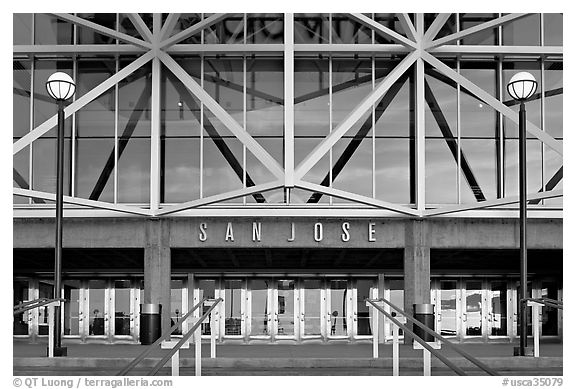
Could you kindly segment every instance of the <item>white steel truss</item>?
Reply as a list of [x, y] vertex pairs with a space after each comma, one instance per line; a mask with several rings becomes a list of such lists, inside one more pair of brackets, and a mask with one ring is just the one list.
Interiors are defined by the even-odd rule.
[[[32, 45], [14, 46], [14, 55], [62, 54], [91, 52], [125, 54], [142, 54], [136, 60], [66, 107], [64, 117], [69, 117], [152, 60], [150, 205], [144, 206], [123, 205], [65, 196], [65, 203], [138, 215], [162, 216], [280, 188], [298, 188], [413, 217], [430, 217], [517, 203], [518, 197], [509, 197], [426, 210], [425, 186], [425, 81], [424, 62], [429, 64], [462, 87], [513, 122], [518, 123], [517, 114], [502, 102], [436, 58], [436, 54], [457, 53], [502, 54], [552, 56], [562, 56], [562, 47], [491, 46], [449, 45], [476, 33], [511, 23], [530, 14], [509, 14], [441, 38], [435, 38], [452, 14], [446, 13], [436, 15], [429, 28], [424, 29], [424, 14], [415, 14], [414, 23], [408, 14], [402, 13], [396, 15], [406, 37], [363, 14], [349, 14], [349, 17], [377, 34], [396, 43], [389, 44], [294, 44], [294, 14], [284, 14], [284, 44], [182, 44], [180, 43], [234, 14], [212, 14], [193, 25], [172, 35], [181, 14], [169, 14], [162, 26], [160, 14], [153, 14], [152, 32], [138, 13], [127, 15], [142, 39], [137, 38], [94, 23], [73, 14], [52, 14], [60, 19], [120, 41], [123, 45]], [[173, 205], [162, 205], [160, 199], [160, 93], [161, 63], [174, 74], [191, 93], [207, 109], [276, 177], [274, 181]], [[374, 107], [397, 80], [409, 71], [414, 71], [416, 123], [416, 208], [391, 203], [322, 185], [306, 182], [303, 178], [360, 119], [363, 115]], [[284, 54], [284, 166], [280, 165], [244, 128], [237, 121], [189, 75], [171, 55], [177, 54], [222, 52], [243, 54], [260, 52]], [[302, 161], [298, 166], [294, 167], [294, 53], [364, 53], [394, 53], [406, 56], [352, 110]], [[13, 155], [19, 152], [56, 126], [56, 114], [13, 143]], [[562, 144], [532, 123], [527, 123], [527, 130], [544, 144], [561, 156], [563, 152]], [[54, 194], [34, 190], [14, 188], [13, 195], [52, 200]], [[562, 196], [562, 190], [543, 191], [528, 196], [530, 201]]]

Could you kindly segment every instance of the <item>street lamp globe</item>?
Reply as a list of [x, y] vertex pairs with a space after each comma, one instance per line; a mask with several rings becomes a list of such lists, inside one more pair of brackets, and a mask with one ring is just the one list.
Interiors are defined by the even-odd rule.
[[63, 101], [67, 100], [73, 96], [75, 92], [75, 84], [72, 78], [67, 74], [63, 72], [56, 72], [49, 77], [46, 83], [46, 88], [48, 92], [51, 97], [58, 101]]
[[537, 88], [537, 82], [535, 78], [531, 73], [527, 72], [520, 72], [512, 76], [507, 86], [508, 92], [513, 99], [520, 101], [524, 101], [530, 98], [535, 92]]

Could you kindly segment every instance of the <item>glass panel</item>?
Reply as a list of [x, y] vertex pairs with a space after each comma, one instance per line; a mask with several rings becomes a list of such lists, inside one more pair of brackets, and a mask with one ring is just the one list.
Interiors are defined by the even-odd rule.
[[[497, 120], [498, 116], [497, 111], [477, 98], [466, 90], [462, 89], [460, 93], [461, 127], [461, 137], [476, 137], [495, 138], [498, 133]], [[496, 87], [497, 87], [495, 63], [477, 62], [472, 62], [462, 61], [461, 74], [470, 81], [492, 96], [496, 97]]]
[[[526, 148], [527, 193], [534, 193], [540, 191], [542, 187], [542, 143], [538, 140], [528, 140]], [[519, 152], [518, 150], [519, 144], [518, 140], [505, 140], [505, 196], [518, 196], [518, 179], [519, 169]]]
[[[210, 299], [215, 299], [216, 280], [210, 279], [202, 279], [198, 281], [199, 297], [199, 301], [201, 301], [205, 298]], [[208, 323], [201, 323], [202, 329], [202, 335], [210, 335], [211, 333], [210, 323], [211, 323], [211, 315], [210, 313]], [[203, 314], [210, 308], [205, 305], [201, 309]]]
[[457, 203], [457, 163], [447, 144], [446, 140], [440, 139], [426, 139], [426, 151], [425, 155], [426, 165], [426, 204]]
[[332, 61], [332, 120], [333, 128], [340, 124], [345, 117], [372, 91], [372, 63], [371, 59], [344, 58], [334, 58]]
[[[491, 139], [463, 139], [461, 142], [461, 151], [470, 168], [470, 173], [465, 173], [464, 169], [461, 169], [461, 203], [477, 202], [481, 195], [486, 199], [495, 199], [497, 195], [497, 154], [498, 150], [496, 141]], [[474, 179], [478, 185], [474, 185]]]
[[[79, 44], [116, 44], [116, 39], [99, 33], [91, 29], [82, 27], [78, 24], [76, 35]], [[116, 13], [79, 13], [77, 16], [93, 23], [115, 30], [116, 28]]]
[[[412, 109], [405, 109], [413, 104], [410, 98], [410, 82], [401, 77], [391, 88], [397, 89], [396, 96], [384, 97], [375, 108], [375, 118], [376, 124], [375, 126], [376, 136], [386, 137], [393, 136], [401, 136], [406, 137], [410, 136], [410, 131], [412, 124], [412, 120], [414, 113]], [[375, 64], [375, 74], [377, 84], [380, 79], [384, 77], [396, 63], [385, 59], [376, 59]], [[391, 98], [392, 99], [388, 104], [387, 100]], [[388, 96], [389, 91], [385, 96]]]
[[[203, 172], [204, 176], [203, 185], [203, 196], [207, 197], [212, 195], [224, 193], [242, 188], [242, 181], [243, 173], [242, 160], [243, 150], [242, 145], [238, 139], [233, 138], [205, 137], [204, 142], [204, 163]], [[237, 199], [234, 202], [242, 201]]]
[[[396, 32], [401, 35], [406, 36], [406, 35], [398, 19], [394, 13], [374, 13], [374, 19], [375, 21]], [[392, 40], [377, 33], [374, 33], [375, 39], [375, 43], [386, 44], [395, 44], [396, 42]]]
[[[274, 181], [276, 178], [250, 151], [246, 150], [246, 186], [248, 187]], [[283, 165], [282, 158], [284, 154], [283, 144], [283, 140], [279, 138], [256, 138], [259, 143], [263, 146], [265, 150], [279, 162], [281, 166]], [[261, 197], [262, 195], [267, 202], [272, 201], [270, 197], [270, 193], [266, 192], [255, 196], [259, 199], [257, 201], [254, 196], [247, 196], [247, 201], [250, 202], [263, 201]], [[274, 200], [277, 202], [283, 202], [283, 195], [282, 198]]]
[[114, 320], [115, 326], [115, 335], [130, 335], [131, 302], [130, 293], [131, 284], [129, 280], [118, 280], [114, 281], [115, 293], [115, 316]]
[[[45, 306], [38, 309], [38, 335], [48, 335], [48, 308], [49, 307]], [[54, 295], [54, 286], [53, 281], [48, 281], [41, 280], [39, 283], [39, 298], [47, 298], [51, 299]]]
[[221, 21], [212, 25], [204, 30], [204, 44], [223, 44], [244, 43], [244, 14], [234, 14], [225, 18]]
[[351, 20], [346, 14], [332, 14], [332, 44], [367, 44], [372, 43], [372, 30], [356, 21]]
[[544, 13], [544, 45], [561, 46], [563, 45], [563, 14]]
[[332, 336], [347, 336], [347, 280], [331, 280], [330, 283], [330, 311], [329, 311], [331, 327], [330, 334]]
[[563, 62], [545, 62], [544, 67], [545, 99], [545, 131], [555, 138], [563, 138]]
[[[182, 299], [183, 287], [183, 280], [171, 280], [171, 309], [170, 307], [171, 327], [182, 317], [183, 311]], [[172, 332], [172, 334], [177, 335], [182, 335], [182, 328], [180, 327]]]
[[[460, 40], [461, 44], [466, 45], [498, 45], [498, 28], [494, 28], [492, 29], [486, 29], [474, 34], [472, 34]], [[459, 13], [460, 21], [460, 30], [463, 31], [474, 26], [481, 24], [494, 19], [498, 17], [498, 14], [492, 13]], [[456, 42], [451, 43], [456, 45]]]
[[226, 280], [225, 283], [225, 335], [241, 335], [241, 306], [242, 302], [241, 295], [241, 290], [243, 282], [240, 280]]
[[[129, 138], [133, 136], [150, 136], [151, 126], [150, 120], [151, 94], [151, 64], [146, 64], [135, 72], [118, 83], [119, 92], [118, 103], [118, 134], [125, 138]], [[132, 63], [132, 59], [120, 59], [120, 69]]]
[[104, 321], [105, 309], [105, 301], [106, 281], [102, 280], [90, 280], [88, 285], [89, 315], [89, 335], [105, 335]]
[[231, 57], [220, 58], [206, 57], [204, 67], [204, 88], [214, 99], [218, 103], [241, 125], [243, 124], [243, 119], [242, 115], [243, 107], [243, 59]]
[[455, 336], [456, 334], [457, 323], [456, 322], [457, 318], [456, 313], [456, 281], [440, 281], [441, 305], [441, 321], [440, 325], [441, 329], [441, 335], [448, 336]]
[[[119, 21], [119, 31], [128, 35], [141, 39], [140, 35], [129, 18], [127, 14], [120, 13], [119, 15], [118, 13]], [[123, 44], [123, 42], [119, 40], [119, 43]]]
[[[438, 137], [451, 136], [457, 137], [457, 96], [456, 89], [451, 85], [449, 85], [429, 75], [426, 75], [426, 91], [425, 98], [427, 103], [425, 111], [425, 131], [427, 137]], [[442, 132], [440, 126], [443, 125]], [[452, 69], [455, 66], [451, 65]]]
[[491, 299], [492, 315], [491, 320], [491, 335], [496, 336], [507, 336], [507, 283], [504, 281], [491, 281]]
[[32, 13], [13, 13], [13, 45], [27, 45], [32, 44], [32, 39], [31, 35], [32, 31]]
[[[182, 13], [179, 19], [175, 26], [171, 36], [175, 35], [180, 32], [194, 25], [202, 20], [202, 13]], [[194, 35], [181, 42], [185, 44], [190, 44], [201, 43], [201, 32]]]
[[[321, 138], [329, 133], [329, 118], [330, 114], [329, 109], [329, 63], [328, 59], [296, 59], [294, 65], [295, 69], [294, 78], [294, 128], [295, 136], [308, 137], [313, 136], [317, 137], [315, 143], [320, 142]], [[295, 160], [296, 165], [302, 161]]]
[[250, 281], [251, 285], [251, 336], [268, 336], [269, 334], [268, 301], [268, 281], [261, 279], [254, 279]]
[[294, 336], [294, 288], [295, 280], [277, 280], [278, 296], [278, 335], [285, 335]]
[[129, 140], [124, 138], [119, 140], [119, 146], [124, 142], [125, 147], [124, 151], [119, 159], [118, 166], [118, 201], [126, 203], [145, 203], [149, 201], [150, 191], [150, 138], [134, 139]]
[[[18, 153], [13, 155], [13, 186], [18, 188], [29, 189], [29, 152], [30, 147], [28, 146]], [[24, 203], [28, 203], [28, 199], [25, 199]]]
[[321, 294], [322, 280], [312, 279], [303, 279], [304, 289], [304, 335], [307, 336], [321, 335], [321, 307], [322, 303]]
[[81, 306], [82, 302], [80, 298], [81, 281], [77, 280], [64, 280], [63, 285], [64, 293], [63, 297], [65, 300], [63, 312], [64, 319], [63, 334], [66, 335], [80, 335], [82, 330], [82, 319], [80, 315]]
[[282, 59], [257, 57], [255, 59], [246, 59], [246, 86], [247, 90], [246, 101], [246, 127], [249, 134], [263, 136], [275, 136], [279, 137], [283, 136], [284, 124], [284, 64]]
[[18, 138], [23, 136], [30, 131], [30, 105], [31, 83], [31, 62], [24, 60], [15, 60], [13, 64], [13, 137]]
[[[403, 310], [404, 308], [404, 279], [385, 279], [386, 286], [390, 292], [390, 302], [399, 308]], [[403, 330], [399, 328], [399, 336], [403, 336]]]
[[[34, 141], [33, 154], [33, 182], [32, 189], [52, 193], [56, 193], [56, 154], [57, 140], [54, 138], [41, 138]], [[70, 163], [71, 141], [65, 138], [64, 145], [64, 195], [70, 195]]]
[[373, 287], [374, 282], [371, 280], [358, 280], [356, 284], [357, 290], [356, 313], [357, 311], [357, 335], [372, 335], [371, 326], [369, 307], [366, 304], [365, 300], [368, 298], [372, 298], [371, 292]]
[[73, 26], [72, 24], [59, 19], [54, 16], [46, 14], [35, 14], [35, 23], [34, 27], [35, 37], [35, 44], [73, 44]]
[[[29, 288], [28, 281], [20, 280], [14, 280], [13, 285], [13, 305], [15, 306], [29, 300]], [[13, 335], [28, 335], [29, 327], [28, 322], [29, 312], [24, 312], [14, 316], [13, 323]]]
[[163, 141], [164, 145], [163, 153], [165, 160], [163, 168], [164, 172], [163, 178], [165, 183], [162, 188], [164, 191], [162, 202], [170, 203], [194, 200], [200, 197], [200, 138], [168, 138]]
[[78, 138], [76, 149], [76, 162], [77, 166], [76, 171], [76, 196], [96, 200], [114, 202], [114, 139], [84, 139]]
[[[342, 138], [333, 148], [333, 167], [332, 172], [333, 186], [338, 189], [355, 193], [368, 197], [372, 197], [372, 138], [364, 139], [359, 137], [355, 138]], [[359, 121], [360, 124], [365, 123], [371, 128], [371, 114]], [[334, 201], [340, 202], [343, 200], [334, 198]], [[355, 133], [354, 128], [350, 132]]]
[[[558, 310], [547, 306], [541, 307], [542, 327], [542, 335], [557, 336], [558, 334]], [[542, 297], [551, 299], [558, 300], [558, 283], [553, 282], [542, 281]]]
[[[544, 146], [545, 160], [545, 181], [547, 190], [553, 190], [551, 189], [559, 190], [563, 189], [563, 178], [552, 188], [551, 181], [556, 175], [559, 170], [563, 165], [563, 157], [553, 150], [547, 146]], [[544, 200], [544, 204], [548, 206], [562, 206], [563, 202], [563, 197], [557, 197], [559, 198], [547, 199]]]
[[298, 13], [294, 15], [294, 43], [299, 44], [303, 43], [308, 44], [329, 43], [329, 32], [331, 27], [328, 14], [306, 14]]
[[283, 14], [266, 13], [264, 14], [247, 14], [247, 32], [246, 43], [263, 44], [280, 44], [284, 43], [284, 33]]
[[482, 336], [482, 285], [481, 281], [466, 281], [466, 317], [465, 321], [466, 333], [467, 336]]
[[375, 143], [375, 198], [393, 203], [410, 204], [410, 147], [408, 139], [380, 138], [376, 138]]
[[525, 46], [540, 45], [540, 14], [533, 14], [503, 25], [503, 45], [512, 45]]
[[[519, 280], [516, 284], [516, 295], [517, 297], [516, 312], [518, 316], [517, 325], [517, 335], [520, 336], [520, 331], [520, 303], [519, 305], [521, 295], [520, 288], [520, 283]], [[527, 331], [528, 337], [532, 336], [532, 317], [529, 307], [527, 317], [528, 317], [527, 324]], [[527, 286], [527, 297], [534, 297], [532, 291], [532, 281], [528, 281]]]

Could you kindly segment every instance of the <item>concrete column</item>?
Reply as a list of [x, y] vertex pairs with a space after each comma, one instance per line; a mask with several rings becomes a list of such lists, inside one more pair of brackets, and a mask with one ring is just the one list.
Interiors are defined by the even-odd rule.
[[[408, 314], [413, 316], [413, 304], [422, 303], [430, 303], [430, 249], [426, 221], [422, 220], [408, 220], [405, 225], [404, 273], [404, 304], [405, 310]], [[405, 336], [405, 344], [412, 343], [411, 337]]]
[[169, 222], [163, 219], [149, 219], [146, 224], [146, 234], [144, 260], [144, 299], [143, 303], [158, 303], [162, 305], [162, 332], [170, 328], [170, 307], [171, 285], [171, 262], [169, 241], [170, 237]]

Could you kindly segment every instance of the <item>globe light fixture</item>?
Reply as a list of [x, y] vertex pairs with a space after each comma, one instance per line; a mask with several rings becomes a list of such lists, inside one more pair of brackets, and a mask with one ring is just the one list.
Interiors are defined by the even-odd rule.
[[527, 287], [527, 240], [526, 236], [527, 224], [527, 204], [526, 181], [526, 118], [525, 101], [532, 97], [536, 91], [537, 87], [537, 82], [532, 74], [525, 72], [520, 72], [512, 76], [507, 86], [509, 95], [520, 103], [519, 112], [519, 220], [520, 277], [520, 294], [519, 298], [520, 304], [519, 320], [520, 326], [520, 346], [514, 351], [515, 355], [526, 356], [527, 336], [527, 324], [528, 320], [527, 303], [528, 294]]
[[537, 88], [537, 82], [535, 78], [531, 73], [525, 72], [519, 72], [514, 75], [510, 80], [507, 86], [508, 92], [513, 99], [520, 101], [524, 101], [528, 99], [533, 96]]
[[[56, 179], [57, 183], [56, 188], [56, 228], [55, 251], [54, 284], [54, 299], [61, 299], [62, 259], [63, 192], [64, 162], [64, 103], [74, 95], [75, 91], [75, 84], [72, 78], [68, 74], [61, 72], [56, 72], [49, 77], [46, 83], [46, 88], [49, 95], [56, 100], [58, 106], [57, 145], [56, 157], [57, 159]], [[53, 356], [67, 356], [67, 347], [62, 347], [61, 340], [61, 304], [54, 306], [54, 319], [53, 352]], [[50, 347], [47, 354], [50, 356]]]
[[49, 77], [46, 83], [46, 88], [48, 92], [51, 97], [58, 101], [63, 101], [67, 100], [73, 96], [75, 92], [75, 84], [71, 77], [67, 74], [62, 72], [56, 72]]

